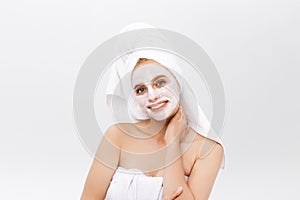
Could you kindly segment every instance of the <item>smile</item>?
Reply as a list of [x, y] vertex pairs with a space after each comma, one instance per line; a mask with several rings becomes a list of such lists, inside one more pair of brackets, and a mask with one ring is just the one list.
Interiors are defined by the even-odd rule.
[[165, 108], [166, 106], [169, 102], [170, 101], [167, 100], [163, 101], [153, 104], [147, 106], [148, 109], [150, 109], [155, 112], [159, 111]]

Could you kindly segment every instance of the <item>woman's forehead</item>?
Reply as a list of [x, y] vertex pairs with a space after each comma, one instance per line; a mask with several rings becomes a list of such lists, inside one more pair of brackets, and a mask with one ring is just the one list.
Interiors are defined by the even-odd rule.
[[150, 82], [155, 78], [162, 75], [165, 76], [170, 79], [175, 79], [174, 77], [169, 70], [165, 67], [159, 64], [156, 64], [152, 63], [150, 64], [146, 64], [138, 67], [133, 70], [132, 75], [132, 84], [134, 85], [142, 83]]

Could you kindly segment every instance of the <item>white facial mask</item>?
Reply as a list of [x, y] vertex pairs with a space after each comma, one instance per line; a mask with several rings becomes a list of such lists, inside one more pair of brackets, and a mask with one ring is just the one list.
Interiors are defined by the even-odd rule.
[[139, 67], [132, 72], [132, 85], [134, 89], [134, 96], [135, 100], [142, 110], [146, 112], [149, 116], [155, 120], [160, 121], [164, 120], [174, 114], [179, 104], [180, 87], [176, 79], [170, 71], [166, 68], [158, 64], [146, 64]]

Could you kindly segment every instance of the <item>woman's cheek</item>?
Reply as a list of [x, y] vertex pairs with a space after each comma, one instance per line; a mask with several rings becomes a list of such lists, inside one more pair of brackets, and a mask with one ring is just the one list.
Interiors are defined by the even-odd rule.
[[146, 105], [147, 101], [146, 97], [142, 95], [143, 96], [137, 96], [136, 98], [136, 102], [142, 109], [146, 110]]
[[178, 99], [179, 97], [179, 92], [175, 89], [174, 89], [171, 87], [166, 87], [160, 90], [162, 91], [160, 92], [161, 96], [163, 96], [167, 97], [171, 99]]

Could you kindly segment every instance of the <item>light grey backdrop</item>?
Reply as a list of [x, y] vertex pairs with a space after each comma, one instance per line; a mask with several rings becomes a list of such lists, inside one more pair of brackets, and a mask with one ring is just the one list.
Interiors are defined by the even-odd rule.
[[227, 103], [223, 140], [227, 148], [227, 163], [226, 170], [220, 172], [211, 196], [211, 200], [228, 199], [232, 200], [269, 199], [299, 199], [300, 171], [300, 135], [299, 126], [300, 96], [299, 92], [300, 58], [299, 54], [300, 36], [300, 2], [291, 0], [273, 0], [183, 1], [160, 1], [156, 0], [145, 2], [135, 0], [121, 1], [60, 1], [21, 0], [17, 1], [1, 1], [0, 6], [0, 134], [0, 199], [79, 199], [86, 176], [92, 160], [81, 144], [74, 127], [72, 115], [72, 93], [76, 77], [83, 62], [92, 51], [105, 40], [118, 33], [120, 29], [132, 22], [146, 22], [158, 27], [174, 30], [188, 36], [202, 46], [214, 62], [224, 83]]

